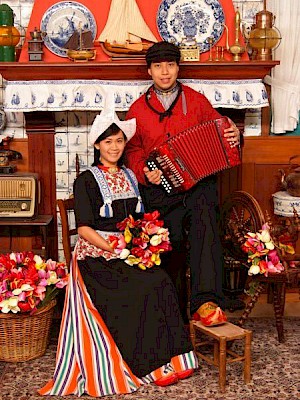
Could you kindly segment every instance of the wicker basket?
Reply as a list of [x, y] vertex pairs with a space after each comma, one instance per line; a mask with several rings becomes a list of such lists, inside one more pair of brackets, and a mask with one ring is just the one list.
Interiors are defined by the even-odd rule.
[[49, 304], [42, 308], [32, 315], [24, 314], [6, 314], [0, 313], [0, 361], [11, 362], [21, 362], [30, 360], [42, 356], [45, 352], [48, 344], [49, 332], [52, 320], [54, 308], [56, 304], [56, 300], [52, 300]]

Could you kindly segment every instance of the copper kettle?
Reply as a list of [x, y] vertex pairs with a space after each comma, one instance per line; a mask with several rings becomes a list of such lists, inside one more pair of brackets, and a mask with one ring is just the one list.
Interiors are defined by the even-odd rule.
[[283, 189], [285, 190], [292, 196], [300, 197], [300, 165], [298, 164], [292, 164], [291, 161], [296, 158], [300, 156], [299, 155], [295, 155], [295, 156], [290, 157], [290, 169], [294, 172], [290, 172], [286, 177], [286, 175], [283, 169], [278, 170], [282, 173], [281, 181]]

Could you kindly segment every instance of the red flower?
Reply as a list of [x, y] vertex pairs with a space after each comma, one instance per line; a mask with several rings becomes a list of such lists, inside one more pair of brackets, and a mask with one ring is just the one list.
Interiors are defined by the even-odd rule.
[[33, 308], [29, 302], [19, 302], [18, 305], [19, 309], [20, 307], [21, 312], [28, 312], [32, 311], [32, 307]]
[[132, 244], [134, 245], [143, 247], [145, 243], [146, 242], [142, 239], [144, 238], [138, 237], [136, 237], [132, 239]]
[[146, 221], [153, 221], [151, 222], [158, 220], [160, 216], [160, 214], [157, 210], [151, 213], [145, 213], [143, 217], [143, 220]]
[[129, 217], [128, 217], [119, 223], [117, 223], [117, 227], [120, 231], [124, 231], [127, 226], [130, 228], [133, 228], [139, 226], [140, 222], [140, 220], [134, 220], [134, 219], [130, 214]]
[[137, 247], [133, 247], [131, 250], [131, 254], [135, 256], [136, 257], [143, 258], [145, 254], [145, 250], [144, 250], [141, 248]]

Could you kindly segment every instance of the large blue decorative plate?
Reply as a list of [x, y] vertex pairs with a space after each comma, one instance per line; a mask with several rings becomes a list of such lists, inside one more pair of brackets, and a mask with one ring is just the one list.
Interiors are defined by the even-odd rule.
[[202, 52], [208, 51], [210, 47], [214, 45], [220, 38], [224, 30], [224, 12], [219, 0], [163, 0], [159, 7], [157, 15], [157, 25], [159, 33], [164, 40], [177, 44], [181, 43], [183, 39], [195, 39], [199, 46], [199, 51]]
[[64, 47], [65, 44], [75, 30], [80, 28], [85, 30], [87, 29], [92, 31], [93, 40], [96, 37], [97, 29], [95, 18], [89, 9], [80, 3], [72, 1], [62, 1], [51, 6], [43, 15], [40, 28], [42, 32], [45, 32], [44, 44], [50, 51], [59, 56], [63, 57], [67, 56]]

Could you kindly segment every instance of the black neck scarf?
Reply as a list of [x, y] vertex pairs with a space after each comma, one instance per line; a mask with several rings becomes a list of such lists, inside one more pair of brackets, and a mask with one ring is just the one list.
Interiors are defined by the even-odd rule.
[[150, 92], [154, 87], [154, 85], [151, 86], [147, 91], [145, 95], [146, 103], [149, 108], [155, 113], [159, 115], [159, 122], [162, 122], [165, 117], [169, 117], [172, 115], [172, 111], [175, 106], [177, 103], [182, 92], [182, 87], [180, 82], [177, 82], [178, 86], [179, 86], [177, 95], [173, 102], [169, 108], [163, 112], [161, 112], [157, 110], [150, 104], [149, 99], [151, 96]]

